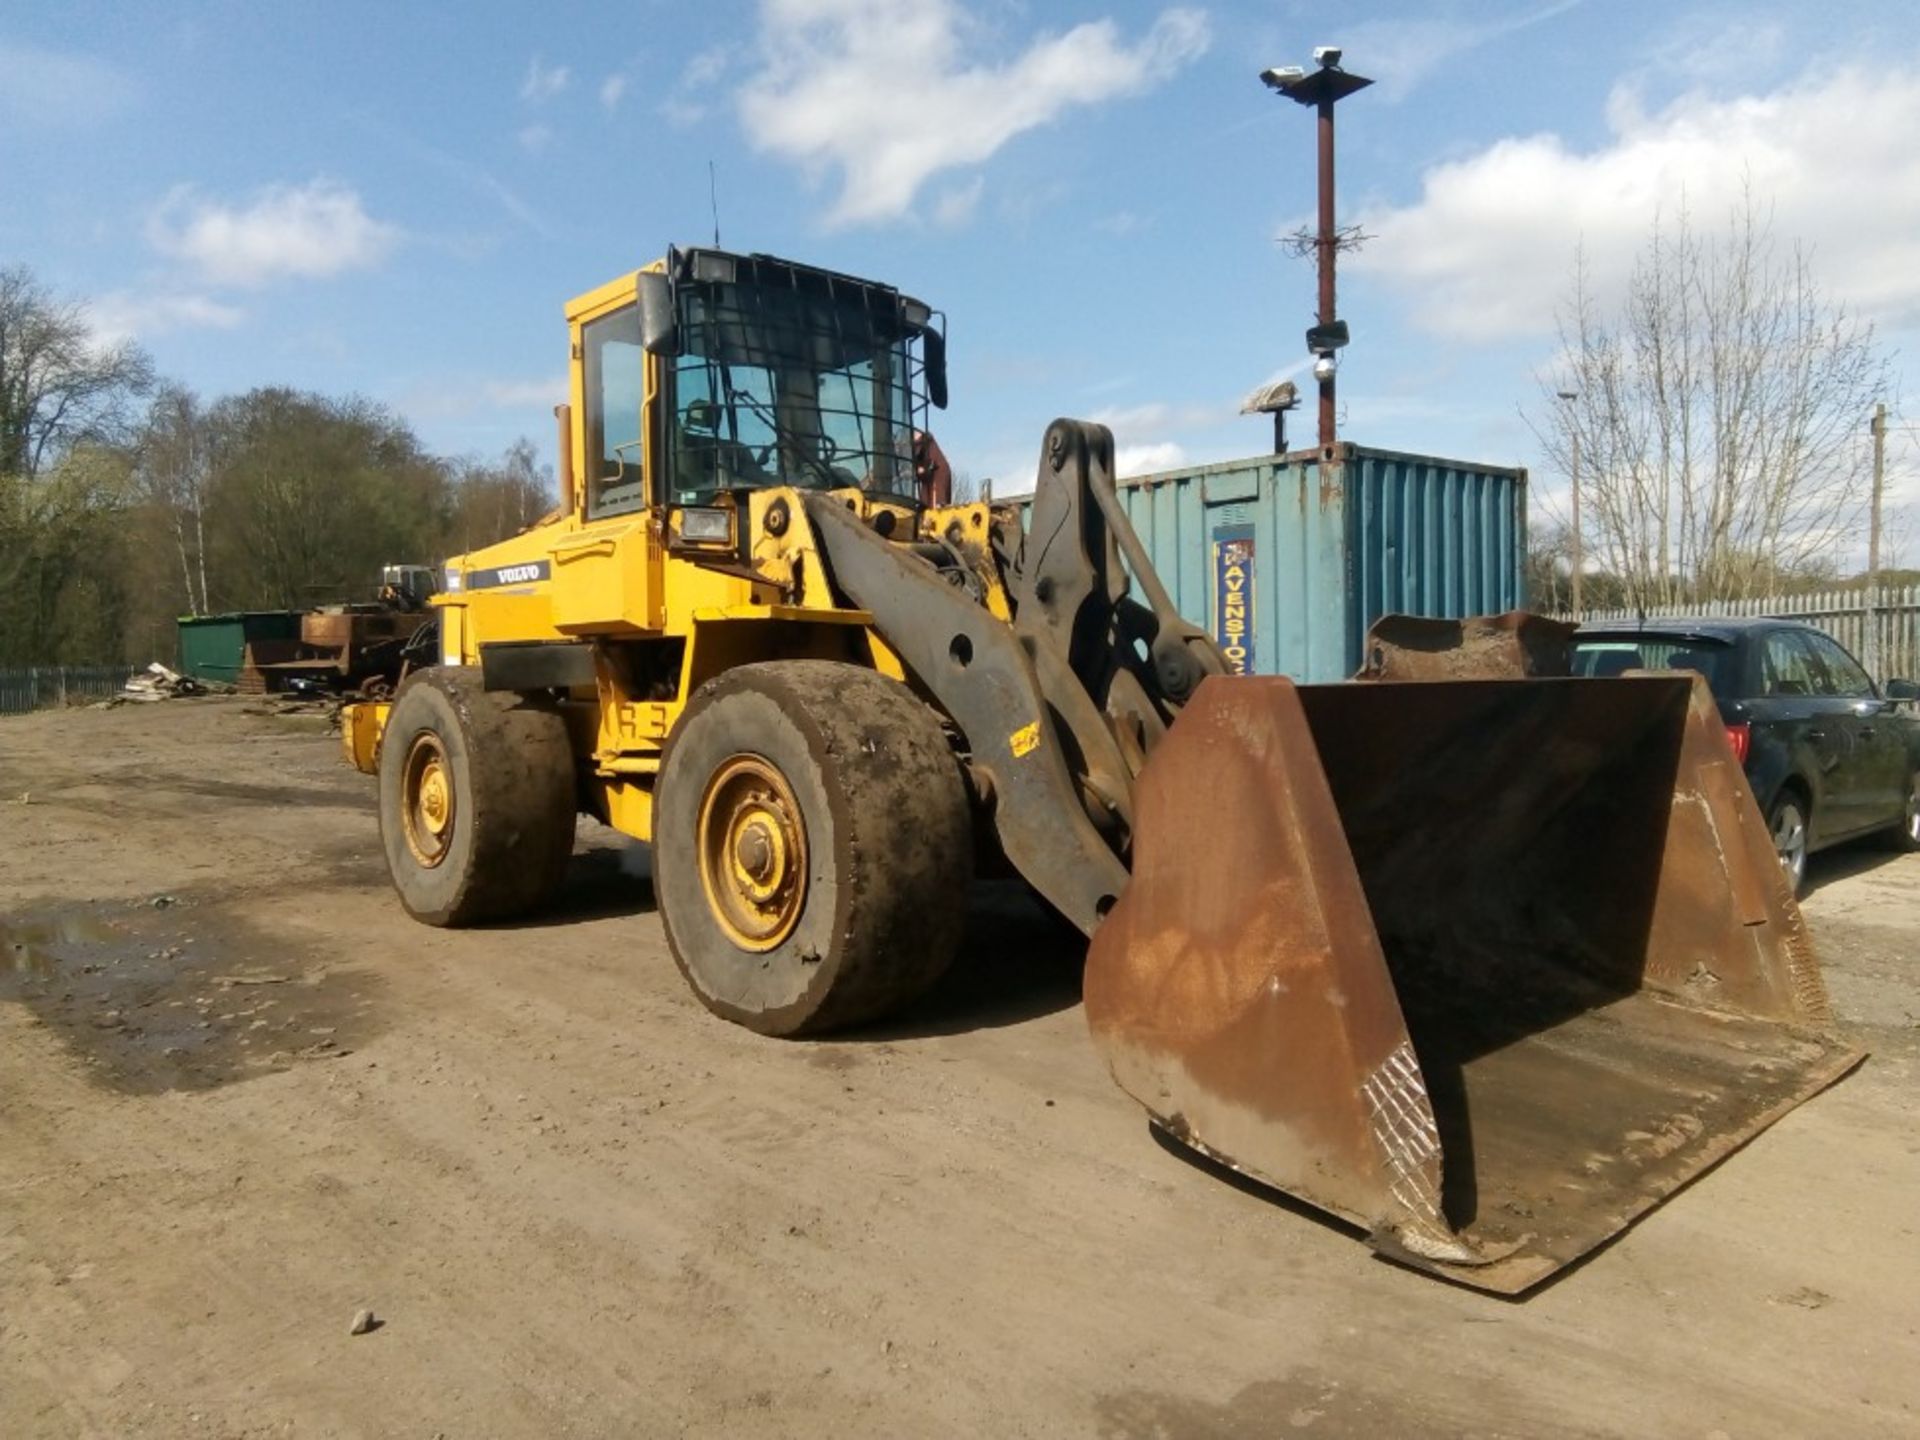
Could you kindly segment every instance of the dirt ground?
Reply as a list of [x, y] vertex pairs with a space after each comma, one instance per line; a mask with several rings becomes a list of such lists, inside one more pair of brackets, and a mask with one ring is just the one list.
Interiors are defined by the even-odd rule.
[[[652, 909], [643, 853], [594, 828], [584, 837], [562, 913], [536, 925], [451, 934], [407, 922], [384, 882], [369, 781], [343, 767], [322, 728], [222, 700], [0, 719], [0, 1435], [25, 1436], [654, 1436], [1874, 1435], [1920, 1433], [1920, 1102], [1920, 860], [1860, 847], [1817, 859], [1808, 910], [1840, 1017], [1873, 1058], [1582, 1266], [1518, 1304], [1472, 1293], [1379, 1261], [1348, 1229], [1220, 1178], [1153, 1142], [1140, 1111], [1109, 1082], [1083, 1032], [1074, 957], [1015, 895], [982, 893], [963, 962], [932, 996], [885, 1031], [814, 1045], [765, 1041], [708, 1017], [677, 976]], [[379, 1328], [348, 1336], [362, 1306]]]

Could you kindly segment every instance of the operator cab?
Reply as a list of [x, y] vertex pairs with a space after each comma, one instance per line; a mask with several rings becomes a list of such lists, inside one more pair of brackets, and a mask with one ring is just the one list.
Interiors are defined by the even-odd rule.
[[913, 502], [921, 500], [928, 411], [946, 401], [944, 336], [927, 306], [883, 285], [762, 255], [740, 256], [712, 249], [671, 250], [664, 269], [639, 273], [634, 302], [586, 320], [580, 331], [589, 516], [612, 515], [648, 506], [700, 506], [722, 494], [762, 488], [856, 489]]

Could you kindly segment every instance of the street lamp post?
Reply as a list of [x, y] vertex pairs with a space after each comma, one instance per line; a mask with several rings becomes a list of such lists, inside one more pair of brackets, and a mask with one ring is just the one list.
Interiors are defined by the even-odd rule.
[[1577, 417], [1572, 404], [1580, 398], [1576, 391], [1559, 391], [1558, 398], [1567, 405], [1566, 420], [1570, 442], [1571, 500], [1571, 606], [1576, 618], [1582, 613], [1582, 579], [1583, 563], [1580, 502], [1580, 435]]
[[1339, 236], [1335, 221], [1335, 174], [1334, 107], [1338, 101], [1372, 83], [1370, 79], [1341, 70], [1342, 51], [1335, 47], [1318, 47], [1313, 54], [1319, 68], [1310, 73], [1300, 66], [1264, 70], [1261, 79], [1272, 89], [1317, 112], [1318, 166], [1318, 212], [1315, 242], [1318, 270], [1318, 301], [1316, 325], [1308, 335], [1308, 348], [1316, 354], [1314, 372], [1319, 384], [1319, 445], [1324, 449], [1333, 445], [1336, 437], [1334, 351], [1346, 342], [1345, 329], [1337, 320], [1335, 274]]

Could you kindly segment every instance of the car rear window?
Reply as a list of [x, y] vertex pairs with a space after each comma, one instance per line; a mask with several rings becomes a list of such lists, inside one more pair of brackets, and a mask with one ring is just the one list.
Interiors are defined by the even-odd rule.
[[1614, 634], [1575, 638], [1572, 671], [1577, 676], [1605, 677], [1619, 674], [1628, 669], [1689, 670], [1702, 674], [1717, 697], [1733, 687], [1733, 649], [1727, 642], [1696, 636]]

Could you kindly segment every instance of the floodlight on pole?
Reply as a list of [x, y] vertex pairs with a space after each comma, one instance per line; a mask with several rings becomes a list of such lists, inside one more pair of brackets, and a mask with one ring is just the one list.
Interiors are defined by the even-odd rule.
[[1299, 407], [1297, 388], [1291, 380], [1284, 380], [1264, 385], [1250, 394], [1241, 406], [1241, 414], [1272, 414], [1274, 422], [1274, 453], [1279, 456], [1286, 453], [1286, 414]]
[[[1279, 94], [1316, 110], [1318, 119], [1318, 223], [1315, 241], [1319, 289], [1316, 327], [1309, 335], [1309, 347], [1316, 353], [1315, 375], [1319, 383], [1319, 443], [1324, 450], [1336, 442], [1334, 349], [1345, 342], [1344, 326], [1337, 328], [1335, 274], [1339, 236], [1335, 223], [1334, 178], [1334, 106], [1338, 101], [1373, 83], [1370, 79], [1341, 69], [1342, 50], [1324, 45], [1314, 50], [1315, 70], [1297, 66], [1270, 68], [1261, 73], [1262, 82]], [[1337, 332], [1338, 342], [1329, 341]]]

